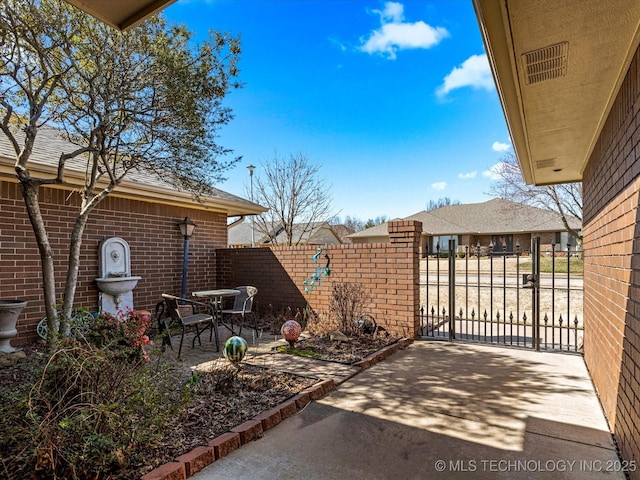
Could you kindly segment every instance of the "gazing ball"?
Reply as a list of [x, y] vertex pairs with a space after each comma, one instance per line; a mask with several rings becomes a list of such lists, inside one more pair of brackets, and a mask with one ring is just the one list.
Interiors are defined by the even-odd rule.
[[223, 350], [223, 354], [226, 359], [230, 362], [234, 364], [241, 362], [244, 358], [246, 354], [248, 349], [248, 345], [245, 339], [241, 337], [237, 336], [232, 336], [225, 342]]
[[293, 344], [297, 341], [301, 333], [302, 329], [301, 325], [297, 321], [293, 320], [288, 320], [282, 325], [281, 329], [281, 333], [285, 339], [290, 345], [293, 349]]

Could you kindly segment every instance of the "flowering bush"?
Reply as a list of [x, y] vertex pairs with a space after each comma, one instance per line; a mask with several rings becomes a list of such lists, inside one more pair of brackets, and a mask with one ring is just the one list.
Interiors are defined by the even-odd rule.
[[149, 314], [137, 312], [134, 310], [129, 310], [117, 316], [107, 313], [100, 314], [95, 321], [90, 334], [88, 336], [91, 342], [99, 346], [107, 346], [113, 350], [120, 351], [122, 355], [126, 355], [130, 361], [136, 361], [143, 359], [148, 362], [150, 359], [145, 347], [152, 344], [147, 334], [152, 322]]

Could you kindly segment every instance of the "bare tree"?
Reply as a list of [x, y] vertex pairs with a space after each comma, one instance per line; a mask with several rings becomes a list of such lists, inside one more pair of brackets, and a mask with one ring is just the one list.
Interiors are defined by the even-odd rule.
[[[276, 153], [272, 160], [262, 165], [261, 174], [257, 176], [254, 198], [256, 202], [268, 208], [270, 210], [256, 218], [256, 229], [270, 238], [272, 244], [297, 245], [312, 228], [315, 222], [328, 221], [331, 216], [331, 195], [328, 187], [319, 175], [320, 167], [312, 163], [304, 153], [291, 154], [288, 158], [283, 158]], [[284, 242], [278, 239], [279, 234], [284, 234]]]
[[429, 202], [425, 209], [426, 213], [427, 212], [446, 206], [455, 205], [459, 205], [462, 203], [457, 200], [453, 200], [448, 197], [443, 197], [445, 198], [440, 198], [436, 201], [430, 199]]
[[[233, 80], [237, 73], [236, 62], [240, 51], [239, 40], [216, 34], [197, 48], [190, 46], [190, 33], [184, 26], [170, 26], [160, 17], [154, 17], [128, 32], [120, 33], [60, 0], [6, 0], [0, 4], [0, 129], [12, 145], [15, 155], [15, 170], [40, 253], [46, 313], [49, 320], [49, 332], [66, 333], [72, 309], [77, 281], [83, 232], [91, 210], [133, 171], [158, 174], [180, 188], [202, 195], [233, 161], [221, 163], [217, 158], [230, 152], [215, 144], [215, 132], [232, 117], [221, 102], [230, 89], [238, 85]], [[81, 204], [71, 232], [67, 274], [61, 311], [57, 312], [53, 253], [39, 203], [39, 186], [67, 183], [66, 174], [71, 166], [85, 171], [85, 183], [80, 187]], [[71, 151], [54, 153], [50, 161], [58, 167], [54, 179], [34, 176], [31, 157], [38, 133], [42, 128], [55, 128], [74, 147]]]
[[581, 231], [574, 228], [569, 220], [573, 217], [582, 221], [582, 183], [571, 183], [543, 186], [527, 185], [524, 181], [517, 158], [513, 153], [509, 153], [497, 164], [493, 171], [496, 178], [490, 188], [491, 194], [501, 198], [554, 211], [558, 213], [566, 230], [581, 243], [582, 237]]
[[330, 220], [331, 225], [337, 225], [342, 224], [346, 227], [356, 232], [381, 224], [387, 221], [389, 219], [385, 216], [379, 216], [375, 218], [370, 218], [365, 221], [359, 218], [347, 215], [343, 221], [337, 216]]

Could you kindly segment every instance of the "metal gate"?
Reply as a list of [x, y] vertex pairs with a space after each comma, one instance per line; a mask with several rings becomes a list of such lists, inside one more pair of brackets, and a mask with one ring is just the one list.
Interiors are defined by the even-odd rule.
[[[462, 251], [456, 251], [455, 240], [449, 240], [448, 249], [441, 253], [439, 244], [431, 255], [427, 253], [421, 264], [421, 334], [422, 338], [495, 344], [551, 351], [565, 351], [581, 353], [583, 335], [582, 312], [582, 277], [571, 274], [571, 245], [563, 250], [554, 242], [542, 258], [539, 237], [533, 237], [530, 250], [521, 251], [518, 242], [513, 252], [508, 252], [506, 243], [500, 249], [491, 244], [487, 255], [482, 257], [480, 243], [475, 247], [464, 246]], [[541, 258], [548, 268], [541, 272]]]

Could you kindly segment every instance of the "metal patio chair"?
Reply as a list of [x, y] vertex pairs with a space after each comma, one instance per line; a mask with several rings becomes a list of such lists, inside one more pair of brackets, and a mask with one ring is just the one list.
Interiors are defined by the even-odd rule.
[[222, 315], [228, 315], [231, 320], [231, 324], [233, 327], [233, 316], [240, 316], [241, 320], [239, 332], [240, 336], [244, 322], [248, 315], [252, 315], [254, 320], [254, 327], [257, 336], [258, 329], [257, 322], [257, 317], [254, 311], [252, 311], [254, 298], [258, 291], [257, 287], [251, 286], [239, 286], [234, 288], [235, 290], [239, 290], [240, 294], [234, 297], [234, 301], [233, 308], [229, 309], [222, 309]]
[[[187, 327], [194, 326], [196, 331], [195, 335], [192, 342], [192, 348], [195, 348], [195, 340], [198, 339], [199, 345], [202, 345], [200, 337], [203, 332], [208, 328], [210, 329], [210, 341], [212, 341], [212, 337], [215, 333], [216, 351], [220, 351], [219, 344], [219, 340], [216, 317], [210, 304], [182, 298], [167, 294], [161, 294], [172, 322], [181, 326], [181, 336], [178, 357], [179, 359], [181, 355], [181, 351], [185, 333]], [[196, 313], [197, 306], [206, 309], [206, 313]], [[170, 339], [168, 343], [171, 347]]]

